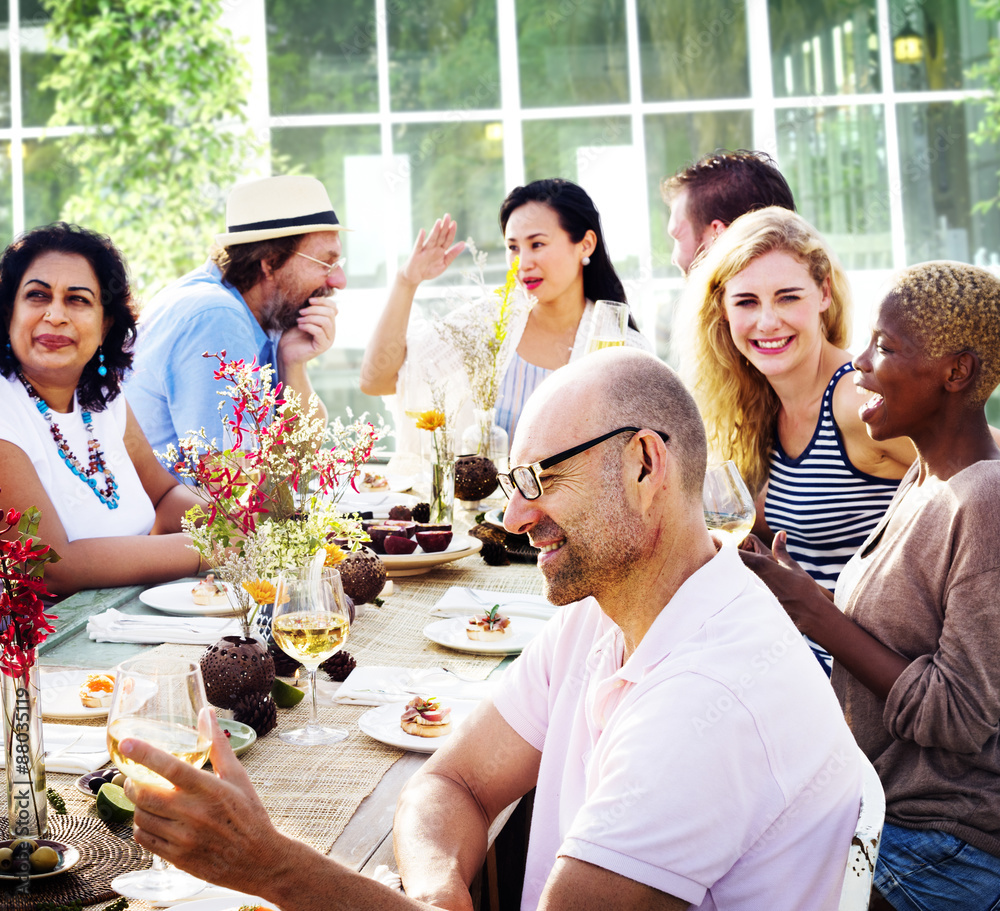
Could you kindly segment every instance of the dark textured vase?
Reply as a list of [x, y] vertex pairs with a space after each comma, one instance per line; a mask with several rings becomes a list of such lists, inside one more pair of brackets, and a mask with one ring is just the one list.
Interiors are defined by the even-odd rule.
[[274, 659], [259, 641], [238, 636], [225, 636], [205, 651], [200, 662], [207, 697], [210, 703], [220, 708], [232, 709], [239, 698], [248, 694], [268, 694], [275, 678]]

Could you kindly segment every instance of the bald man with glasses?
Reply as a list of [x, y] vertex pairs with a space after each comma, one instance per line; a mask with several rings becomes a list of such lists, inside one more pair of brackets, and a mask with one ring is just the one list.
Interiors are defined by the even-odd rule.
[[484, 701], [411, 780], [399, 800], [394, 827], [396, 854], [406, 893], [394, 892], [275, 832], [223, 737], [212, 748], [216, 779], [138, 741], [123, 741], [123, 751], [174, 781], [177, 791], [132, 784], [136, 840], [193, 874], [267, 898], [287, 909], [473, 907], [468, 886], [484, 861], [489, 824], [506, 805], [536, 787], [522, 908], [559, 909], [836, 909], [862, 790], [859, 753], [826, 679], [780, 606], [730, 547], [717, 548], [704, 526], [701, 497], [706, 461], [705, 435], [696, 406], [673, 372], [652, 356], [632, 349], [607, 349], [553, 372], [530, 398], [517, 428], [504, 488], [510, 495], [504, 524], [538, 546], [548, 599], [563, 607], [505, 673], [493, 699]]

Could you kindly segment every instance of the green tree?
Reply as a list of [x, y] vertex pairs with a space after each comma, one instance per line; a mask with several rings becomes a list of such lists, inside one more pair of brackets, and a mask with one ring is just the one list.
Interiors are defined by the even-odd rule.
[[60, 140], [62, 165], [78, 176], [75, 192], [63, 205], [61, 217], [109, 234], [129, 258], [137, 293], [144, 296], [191, 268], [204, 256], [212, 235], [220, 229], [227, 190], [242, 174], [254, 146], [243, 115], [249, 82], [245, 61], [229, 32], [219, 24], [220, 0], [42, 0], [51, 18], [46, 28], [58, 63], [42, 85], [56, 93], [56, 107], [48, 124], [83, 126], [86, 130]]
[[[978, 145], [987, 145], [995, 148], [1000, 142], [1000, 40], [991, 37], [987, 59], [971, 68], [967, 75], [971, 79], [981, 79], [985, 87], [990, 90], [990, 94], [983, 100], [984, 113], [976, 131], [970, 136]], [[977, 17], [994, 22], [1000, 21], [1000, 0], [973, 0], [973, 5], [976, 9]], [[973, 211], [984, 212], [995, 206], [1000, 207], [1000, 192], [991, 198], [977, 203]]]

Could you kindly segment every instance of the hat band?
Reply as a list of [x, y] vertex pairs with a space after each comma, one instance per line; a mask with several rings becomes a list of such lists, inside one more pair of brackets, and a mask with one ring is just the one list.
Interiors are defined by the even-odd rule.
[[313, 214], [290, 218], [283, 218], [229, 226], [227, 232], [232, 233], [260, 230], [268, 230], [319, 224], [328, 224], [339, 227], [339, 222], [335, 213], [332, 209], [327, 211]]

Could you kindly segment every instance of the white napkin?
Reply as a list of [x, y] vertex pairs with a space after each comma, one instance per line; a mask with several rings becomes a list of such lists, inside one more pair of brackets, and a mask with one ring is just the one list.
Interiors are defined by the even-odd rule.
[[[100, 727], [43, 723], [42, 728], [43, 745], [46, 753], [45, 764], [47, 771], [81, 775], [99, 768], [109, 762], [110, 758], [106, 743], [106, 728]], [[0, 751], [0, 768], [4, 765], [4, 751]]]
[[475, 701], [479, 701], [489, 696], [497, 684], [496, 680], [489, 680], [468, 682], [442, 669], [420, 669], [364, 666], [355, 668], [342, 684], [332, 699], [333, 703], [368, 705], [378, 705], [410, 700], [415, 696], [437, 696]]
[[126, 642], [148, 644], [168, 643], [211, 645], [224, 635], [239, 635], [241, 631], [239, 620], [234, 618], [190, 617], [177, 617], [127, 614], [114, 609], [109, 609], [88, 619], [87, 628], [90, 639], [104, 642]]
[[553, 616], [557, 609], [543, 597], [534, 595], [471, 589], [458, 586], [453, 586], [448, 589], [431, 610], [432, 616], [447, 617], [472, 616], [482, 611], [491, 609], [494, 604], [500, 604], [500, 613], [514, 617], [526, 617], [547, 620]]

